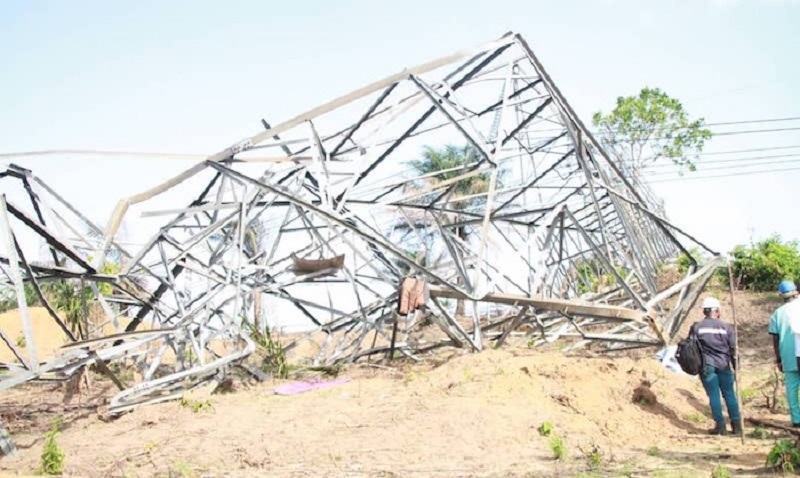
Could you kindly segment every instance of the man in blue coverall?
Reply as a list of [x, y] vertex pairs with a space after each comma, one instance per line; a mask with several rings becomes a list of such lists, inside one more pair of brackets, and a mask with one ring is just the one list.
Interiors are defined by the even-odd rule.
[[786, 397], [793, 427], [800, 427], [800, 404], [798, 400], [798, 391], [800, 387], [800, 373], [798, 373], [798, 361], [796, 357], [795, 337], [792, 328], [792, 321], [800, 321], [800, 301], [796, 300], [798, 292], [795, 282], [786, 280], [780, 283], [778, 291], [786, 302], [774, 312], [770, 318], [769, 327], [769, 332], [772, 336], [777, 369], [783, 373], [785, 379]]
[[727, 430], [720, 398], [720, 391], [725, 402], [734, 435], [741, 435], [740, 410], [734, 388], [734, 371], [736, 364], [735, 332], [732, 326], [720, 320], [720, 304], [718, 300], [712, 297], [707, 297], [702, 304], [704, 319], [692, 325], [690, 333], [695, 335], [701, 346], [705, 363], [704, 369], [700, 376], [703, 385], [709, 399], [711, 411], [716, 424], [715, 428], [708, 432], [713, 435], [727, 435]]

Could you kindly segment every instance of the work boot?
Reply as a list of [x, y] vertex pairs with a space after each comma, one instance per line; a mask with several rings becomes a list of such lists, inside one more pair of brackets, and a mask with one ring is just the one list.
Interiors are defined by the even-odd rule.
[[727, 430], [726, 426], [724, 422], [720, 423], [717, 423], [716, 427], [710, 430], [709, 429], [709, 434], [712, 435], [718, 435], [723, 436], [727, 435]]
[[741, 436], [742, 434], [742, 428], [740, 422], [736, 421], [735, 421], [733, 422], [732, 423], [732, 434], [736, 436]]

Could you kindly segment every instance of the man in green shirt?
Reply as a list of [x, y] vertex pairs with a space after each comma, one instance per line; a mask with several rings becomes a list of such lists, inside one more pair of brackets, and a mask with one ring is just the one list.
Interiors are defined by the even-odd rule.
[[777, 368], [784, 374], [786, 389], [786, 397], [793, 427], [800, 427], [800, 403], [797, 398], [800, 390], [800, 374], [798, 370], [798, 362], [795, 344], [795, 338], [792, 328], [792, 321], [800, 321], [800, 300], [795, 300], [798, 296], [797, 287], [793, 281], [782, 281], [779, 286], [778, 291], [784, 299], [785, 303], [774, 312], [770, 318], [769, 331], [773, 338], [773, 346]]

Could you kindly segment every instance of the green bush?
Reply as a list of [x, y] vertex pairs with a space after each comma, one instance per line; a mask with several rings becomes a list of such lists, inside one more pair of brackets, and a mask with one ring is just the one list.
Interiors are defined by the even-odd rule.
[[718, 464], [712, 471], [711, 478], [731, 478], [731, 473], [729, 469], [722, 464]]
[[783, 439], [778, 442], [770, 451], [767, 457], [765, 465], [769, 468], [779, 468], [784, 472], [793, 473], [800, 464], [800, 452], [795, 442], [787, 439]]
[[55, 438], [59, 430], [59, 424], [54, 424], [50, 431], [46, 434], [44, 446], [40, 457], [41, 473], [48, 475], [60, 475], [64, 469], [65, 454], [57, 443]]
[[555, 434], [550, 435], [550, 447], [553, 454], [554, 459], [558, 461], [563, 461], [567, 456], [567, 451], [566, 444], [562, 438]]
[[550, 436], [552, 433], [554, 428], [551, 422], [544, 422], [539, 426], [538, 431], [541, 436]]
[[[681, 253], [678, 257], [677, 262], [678, 270], [682, 273], [686, 273], [689, 269], [692, 263], [689, 256], [685, 253]], [[702, 262], [701, 257], [701, 251], [696, 247], [689, 249], [689, 253], [698, 263]]]
[[739, 288], [757, 291], [774, 291], [780, 281], [785, 280], [797, 281], [800, 277], [800, 247], [796, 241], [782, 242], [779, 236], [775, 235], [749, 246], [740, 245], [735, 247], [731, 253], [733, 260], [733, 272]]

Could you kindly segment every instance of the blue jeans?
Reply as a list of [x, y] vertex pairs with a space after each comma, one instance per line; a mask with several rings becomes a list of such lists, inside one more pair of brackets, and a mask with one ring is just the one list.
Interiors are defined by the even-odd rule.
[[739, 423], [740, 417], [738, 403], [734, 389], [734, 377], [733, 373], [729, 367], [722, 369], [716, 368], [710, 365], [706, 365], [701, 380], [705, 390], [709, 398], [711, 411], [714, 421], [718, 424], [724, 426], [725, 422], [720, 397], [720, 391], [725, 401], [729, 417], [732, 423]]

